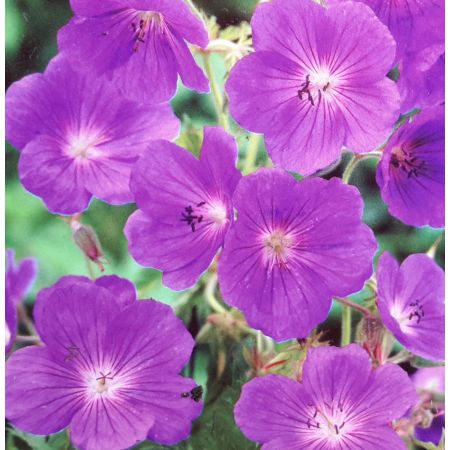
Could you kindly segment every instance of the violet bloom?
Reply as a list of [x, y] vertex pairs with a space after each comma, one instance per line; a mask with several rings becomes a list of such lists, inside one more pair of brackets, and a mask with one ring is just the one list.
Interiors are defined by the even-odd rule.
[[204, 271], [208, 268], [217, 252], [223, 243], [225, 235], [233, 220], [232, 195], [241, 176], [236, 168], [237, 154], [237, 147], [233, 138], [218, 127], [205, 127], [204, 132], [204, 139], [199, 160], [186, 150], [168, 142], [162, 141], [154, 142], [137, 162], [131, 178], [131, 187], [139, 209], [128, 220], [125, 230], [130, 252], [139, 264], [163, 271], [163, 283], [172, 289], [181, 290], [193, 286]]
[[186, 40], [205, 49], [208, 43], [208, 34], [202, 21], [193, 14], [188, 6], [181, 0], [136, 0], [132, 2], [121, 0], [105, 0], [99, 1], [71, 0], [71, 5], [76, 15], [58, 34], [58, 44], [60, 51], [68, 55], [70, 62], [79, 70], [92, 71], [98, 75], [105, 74], [114, 81], [127, 97], [140, 101], [167, 101], [175, 94], [178, 74], [186, 86], [201, 92], [209, 92], [209, 83], [202, 71], [196, 64], [187, 45]]
[[303, 378], [301, 383], [280, 375], [269, 375], [254, 379], [244, 385], [240, 399], [235, 408], [235, 419], [239, 427], [248, 438], [263, 444], [262, 450], [351, 449], [377, 450], [381, 449], [398, 450], [405, 450], [406, 446], [390, 425], [391, 421], [400, 417], [418, 401], [414, 386], [404, 371], [396, 365], [387, 364], [374, 371], [367, 353], [355, 343], [344, 348], [328, 347], [315, 348], [310, 350], [303, 368]]
[[37, 272], [37, 262], [33, 257], [25, 258], [16, 265], [15, 258], [15, 253], [13, 249], [8, 249], [6, 253], [7, 259], [7, 264], [5, 282], [5, 346], [6, 344], [5, 352], [8, 353], [13, 346], [17, 330], [17, 307], [29, 291], [36, 278]]
[[233, 198], [233, 203], [238, 212], [237, 222], [227, 234], [218, 269], [221, 292], [225, 302], [243, 311], [249, 324], [277, 340], [306, 337], [310, 331], [327, 317], [333, 296], [345, 296], [359, 291], [372, 273], [372, 259], [378, 246], [370, 228], [361, 221], [363, 202], [357, 189], [343, 184], [340, 179], [334, 178], [328, 181], [316, 177], [298, 182], [286, 172], [278, 169], [261, 169], [254, 174], [244, 177], [238, 186]]
[[381, 317], [385, 325], [405, 348], [415, 354], [431, 360], [444, 360], [444, 330], [445, 326], [444, 307], [444, 272], [432, 259], [425, 254], [415, 254], [408, 256], [401, 265], [388, 253], [383, 253], [380, 258], [377, 272], [378, 294], [378, 306]]
[[[444, 42], [444, 0], [354, 0], [363, 3], [369, 6], [376, 14], [383, 24], [385, 24], [389, 29], [397, 43], [397, 54], [396, 59], [397, 63], [401, 59], [408, 53], [410, 54], [419, 51], [436, 44], [440, 44]], [[328, 0], [328, 4], [334, 5], [345, 2], [347, 0]]]
[[82, 75], [72, 70], [63, 57], [59, 56], [50, 62], [44, 74], [32, 74], [13, 84], [8, 90], [6, 96], [6, 136], [10, 143], [22, 151], [19, 162], [19, 175], [25, 189], [42, 198], [50, 212], [62, 214], [75, 214], [87, 208], [92, 196], [113, 204], [122, 204], [134, 200], [128, 186], [131, 167], [150, 140], [161, 138], [172, 139], [178, 134], [179, 123], [168, 105], [142, 105], [122, 98], [114, 87], [104, 79], [89, 75]]
[[252, 18], [253, 40], [256, 52], [242, 59], [233, 69], [226, 86], [230, 101], [230, 112], [241, 126], [252, 131], [264, 134], [268, 151], [275, 164], [285, 169], [308, 175], [331, 164], [340, 156], [343, 145], [356, 152], [367, 152], [382, 144], [388, 136], [397, 118], [400, 104], [396, 84], [385, 76], [392, 68], [395, 52], [395, 43], [387, 28], [382, 25], [370, 8], [360, 3], [347, 2], [326, 9], [311, 0], [275, 0], [258, 6]]
[[384, 150], [382, 158], [378, 166], [376, 176], [383, 200], [387, 203], [390, 213], [408, 225], [440, 227], [444, 227], [444, 165], [445, 161], [444, 150], [444, 106], [440, 106], [423, 111], [418, 115], [414, 116], [412, 122], [405, 123], [393, 136]]
[[134, 286], [126, 280], [114, 276], [102, 277], [94, 282], [84, 277], [68, 276], [60, 279], [55, 285], [40, 292], [35, 307], [35, 320], [39, 335], [45, 345], [28, 347], [15, 352], [6, 364], [6, 416], [14, 426], [29, 433], [45, 435], [58, 432], [67, 427], [74, 445], [81, 449], [98, 450], [118, 450], [128, 448], [147, 438], [162, 444], [173, 444], [188, 437], [191, 431], [191, 423], [201, 412], [202, 404], [186, 395], [196, 386], [194, 380], [182, 377], [179, 373], [189, 359], [195, 342], [182, 323], [169, 307], [153, 300], [137, 301]]
[[[445, 367], [422, 368], [413, 374], [412, 379], [417, 389], [438, 393], [443, 395], [445, 392]], [[442, 411], [440, 411], [441, 414], [434, 418], [429, 428], [423, 428], [416, 425], [415, 434], [416, 438], [423, 442], [431, 442], [438, 445], [441, 440], [442, 434], [445, 427], [445, 418]]]

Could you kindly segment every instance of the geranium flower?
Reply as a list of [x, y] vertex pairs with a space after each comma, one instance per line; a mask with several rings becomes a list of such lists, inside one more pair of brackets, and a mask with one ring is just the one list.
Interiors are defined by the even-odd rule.
[[181, 290], [193, 286], [202, 273], [208, 268], [217, 252], [223, 243], [225, 234], [233, 221], [233, 212], [231, 200], [235, 188], [241, 176], [236, 168], [237, 154], [237, 147], [233, 138], [218, 127], [205, 127], [204, 132], [204, 140], [199, 161], [186, 150], [168, 142], [162, 141], [154, 142], [137, 162], [131, 178], [131, 187], [139, 209], [129, 219], [125, 228], [125, 233], [129, 242], [129, 250], [138, 263], [144, 266], [156, 268], [162, 271], [164, 284], [172, 289]]
[[406, 349], [419, 356], [433, 360], [444, 360], [444, 330], [445, 326], [444, 307], [444, 272], [431, 258], [424, 254], [418, 254], [410, 255], [401, 265], [388, 253], [384, 253], [380, 258], [377, 272], [378, 294], [378, 306], [382, 320], [386, 326]]
[[256, 52], [242, 59], [233, 69], [226, 85], [232, 115], [243, 128], [264, 134], [268, 151], [274, 163], [285, 169], [308, 175], [331, 164], [340, 156], [343, 145], [356, 152], [367, 152], [382, 144], [389, 134], [397, 118], [400, 105], [398, 91], [394, 82], [386, 77], [394, 63], [395, 43], [387, 28], [382, 25], [370, 8], [361, 3], [346, 2], [326, 9], [311, 0], [275, 0], [258, 6], [252, 18], [253, 40]]
[[218, 272], [221, 291], [225, 302], [242, 310], [251, 326], [278, 340], [307, 337], [310, 331], [327, 317], [333, 296], [345, 296], [359, 291], [372, 273], [372, 262], [377, 246], [373, 233], [361, 220], [363, 205], [362, 199], [356, 188], [345, 185], [337, 177], [328, 181], [318, 178], [307, 179], [298, 182], [286, 172], [278, 169], [261, 169], [255, 173], [242, 179], [234, 193], [233, 204], [238, 212], [238, 219], [225, 238], [224, 250], [219, 260]]
[[353, 344], [344, 348], [328, 347], [315, 348], [310, 350], [303, 368], [303, 378], [301, 383], [279, 375], [269, 375], [251, 380], [243, 387], [241, 396], [235, 408], [235, 419], [239, 427], [248, 438], [263, 444], [262, 450], [351, 449], [377, 450], [381, 449], [398, 450], [405, 450], [406, 446], [390, 425], [391, 421], [400, 417], [418, 400], [414, 387], [407, 375], [400, 367], [388, 363], [374, 371], [367, 353], [358, 346]]
[[147, 438], [163, 444], [174, 444], [190, 435], [191, 421], [200, 415], [202, 403], [184, 395], [195, 387], [194, 380], [180, 376], [179, 372], [189, 360], [194, 344], [192, 337], [169, 307], [153, 300], [137, 301], [134, 286], [126, 280], [113, 276], [103, 277], [95, 282], [83, 277], [68, 276], [61, 279], [54, 285], [40, 292], [35, 307], [35, 320], [39, 335], [45, 345], [29, 347], [16, 351], [6, 363], [6, 416], [15, 427], [30, 433], [48, 435], [69, 427], [73, 444], [79, 448], [93, 450], [119, 450], [128, 448]]
[[387, 203], [390, 213], [408, 225], [440, 227], [444, 227], [444, 143], [445, 139], [444, 126], [444, 106], [440, 106], [423, 111], [418, 115], [414, 116], [412, 121], [403, 125], [391, 139], [384, 151], [382, 158], [378, 166], [376, 176], [383, 200]]
[[17, 266], [15, 260], [15, 253], [13, 249], [8, 249], [6, 253], [7, 259], [7, 264], [5, 280], [5, 346], [6, 344], [5, 352], [8, 353], [13, 345], [17, 331], [17, 307], [27, 294], [35, 280], [37, 275], [37, 262], [35, 258], [24, 258]]
[[203, 48], [208, 45], [208, 34], [202, 21], [193, 15], [188, 6], [182, 0], [136, 0], [132, 2], [121, 0], [105, 0], [99, 1], [71, 0], [71, 5], [76, 15], [58, 34], [58, 46], [61, 52], [65, 53], [77, 70], [92, 71], [97, 74], [105, 74], [114, 81], [127, 97], [140, 101], [167, 101], [175, 94], [178, 74], [186, 86], [201, 92], [209, 92], [208, 80], [195, 62], [186, 43], [188, 41]]
[[134, 201], [128, 185], [131, 167], [150, 140], [162, 138], [173, 139], [179, 132], [179, 123], [168, 105], [142, 105], [122, 98], [114, 87], [104, 79], [88, 75], [82, 75], [71, 69], [64, 58], [59, 56], [51, 61], [44, 74], [32, 74], [13, 84], [8, 90], [6, 96], [6, 135], [11, 144], [22, 150], [19, 165], [20, 179], [27, 190], [43, 199], [50, 212], [61, 214], [75, 214], [87, 208], [92, 196], [113, 204], [121, 204]]

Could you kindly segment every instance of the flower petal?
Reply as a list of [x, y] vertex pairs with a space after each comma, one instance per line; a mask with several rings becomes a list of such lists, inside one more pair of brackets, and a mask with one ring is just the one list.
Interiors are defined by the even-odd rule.
[[30, 346], [13, 353], [6, 363], [6, 416], [11, 423], [26, 432], [44, 435], [58, 432], [67, 427], [76, 411], [84, 402], [84, 391], [81, 380], [75, 377], [73, 373], [56, 362], [47, 348], [34, 346]]
[[126, 279], [119, 277], [115, 275], [110, 275], [108, 276], [103, 276], [95, 280], [95, 284], [107, 289], [114, 295], [116, 301], [123, 309], [127, 306], [132, 304], [137, 301], [137, 294], [136, 289], [133, 283]]

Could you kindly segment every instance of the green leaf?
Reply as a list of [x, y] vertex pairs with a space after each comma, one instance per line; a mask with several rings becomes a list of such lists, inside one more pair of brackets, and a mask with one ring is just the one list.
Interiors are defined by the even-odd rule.
[[16, 438], [29, 446], [33, 450], [52, 450], [56, 447], [49, 445], [46, 441], [46, 436], [38, 436], [26, 433], [14, 428], [7, 428], [7, 432], [14, 436]]

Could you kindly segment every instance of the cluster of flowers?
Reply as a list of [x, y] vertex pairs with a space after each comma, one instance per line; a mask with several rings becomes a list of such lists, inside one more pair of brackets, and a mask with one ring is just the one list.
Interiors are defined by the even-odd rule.
[[[13, 84], [7, 92], [7, 139], [20, 150], [19, 175], [25, 189], [42, 198], [51, 213], [73, 215], [85, 210], [93, 196], [111, 204], [136, 203], [138, 208], [124, 227], [131, 255], [142, 265], [162, 270], [164, 285], [178, 291], [194, 286], [219, 252], [218, 279], [224, 302], [241, 310], [250, 325], [278, 341], [305, 337], [328, 316], [333, 297], [343, 297], [360, 291], [372, 275], [377, 243], [372, 231], [362, 221], [363, 201], [358, 190], [336, 178], [329, 180], [311, 176], [338, 160], [343, 148], [360, 153], [384, 150], [377, 169], [377, 181], [391, 214], [409, 225], [443, 227], [444, 186], [443, 37], [443, 1], [429, 0], [424, 10], [413, 1], [330, 1], [326, 8], [311, 0], [277, 0], [259, 5], [252, 18], [254, 52], [236, 63], [226, 84], [231, 114], [244, 129], [264, 134], [267, 149], [277, 168], [260, 169], [244, 178], [236, 167], [238, 151], [235, 139], [220, 127], [205, 127], [200, 159], [171, 142], [179, 133], [179, 123], [167, 102], [175, 93], [178, 73], [186, 86], [207, 93], [208, 81], [193, 59], [186, 42], [205, 48], [209, 39], [202, 21], [180, 0], [70, 0], [75, 16], [58, 34], [59, 55], [50, 62], [44, 74], [33, 74]], [[190, 436], [191, 422], [200, 415], [202, 404], [193, 393], [195, 382], [178, 374], [190, 357], [194, 342], [170, 308], [152, 300], [137, 301], [134, 285], [113, 275], [92, 280], [68, 275], [38, 294], [34, 314], [37, 330], [44, 345], [17, 350], [7, 362], [7, 418], [24, 431], [48, 435], [69, 426], [73, 443], [81, 449], [125, 449], [146, 438], [171, 445]], [[319, 448], [401, 449], [405, 445], [389, 424], [417, 403], [416, 389], [403, 370], [384, 361], [373, 371], [367, 352], [355, 344], [342, 348], [322, 347], [309, 350], [301, 383], [275, 375], [249, 381], [235, 410], [237, 424], [249, 438], [264, 444], [264, 450]], [[413, 354], [439, 361], [444, 359], [443, 271], [425, 254], [410, 255], [401, 266], [387, 252], [381, 256], [376, 277], [378, 312], [385, 326]], [[18, 277], [12, 268], [9, 282], [7, 277], [7, 340], [11, 346], [16, 328], [15, 303], [32, 273]], [[423, 110], [397, 131], [395, 127], [400, 114], [414, 107]], [[295, 171], [307, 177], [298, 181], [286, 171]]]

